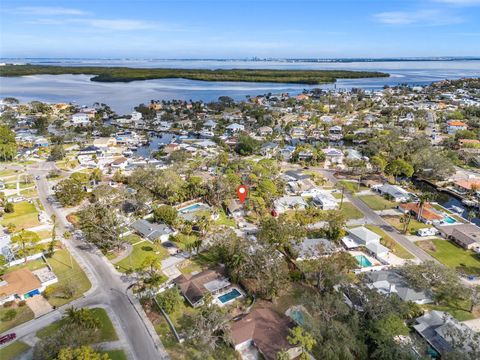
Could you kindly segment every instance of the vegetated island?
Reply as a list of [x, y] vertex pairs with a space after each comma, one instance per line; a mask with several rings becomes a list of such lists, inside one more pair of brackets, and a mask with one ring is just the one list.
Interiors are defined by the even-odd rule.
[[388, 77], [389, 74], [378, 72], [331, 70], [273, 70], [251, 69], [218, 69], [214, 70], [204, 69], [184, 69], [150, 68], [108, 67], [87, 67], [65, 66], [33, 65], [8, 65], [0, 66], [0, 76], [7, 77], [34, 75], [53, 75], [76, 74], [93, 75], [90, 81], [107, 82], [126, 82], [142, 80], [173, 78], [181, 78], [193, 80], [210, 81], [265, 82], [307, 84], [311, 85], [328, 83], [332, 83], [339, 79], [350, 79], [365, 78]]

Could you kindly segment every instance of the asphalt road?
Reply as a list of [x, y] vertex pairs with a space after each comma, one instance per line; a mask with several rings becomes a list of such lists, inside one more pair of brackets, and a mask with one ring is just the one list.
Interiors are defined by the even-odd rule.
[[[145, 319], [134, 305], [138, 305], [138, 301], [128, 295], [127, 291], [130, 281], [117, 273], [112, 266], [101, 254], [96, 248], [87, 246], [82, 240], [71, 239], [62, 241], [75, 259], [81, 264], [92, 283], [92, 288], [84, 296], [71, 304], [78, 307], [101, 305], [110, 309], [118, 320], [119, 329], [116, 331], [123, 333], [126, 344], [133, 359], [138, 360], [169, 359], [168, 355], [156, 334], [151, 333], [153, 328], [147, 319]], [[62, 233], [71, 228], [65, 217], [65, 214], [60, 207], [50, 203], [47, 198], [50, 194], [50, 187], [45, 176], [53, 167], [53, 163], [40, 163], [37, 168], [31, 167], [28, 171], [35, 176], [40, 175], [40, 179], [36, 181], [39, 197], [48, 215], [56, 215], [58, 231]], [[38, 330], [61, 317], [63, 309], [59, 309], [15, 328], [10, 332], [16, 332], [18, 338], [33, 334]]]
[[[360, 199], [346, 192], [345, 193], [345, 197], [356, 207], [362, 212], [367, 223], [380, 227], [383, 231], [417, 258], [422, 261], [433, 261], [437, 262], [437, 260], [411, 242], [408, 238], [401, 234], [380, 216], [371, 209]], [[331, 182], [335, 184], [339, 181], [333, 176], [332, 172], [318, 168], [317, 170]]]

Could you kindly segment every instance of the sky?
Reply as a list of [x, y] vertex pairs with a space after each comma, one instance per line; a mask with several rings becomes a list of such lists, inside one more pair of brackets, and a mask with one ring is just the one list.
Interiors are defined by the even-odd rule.
[[0, 57], [125, 58], [244, 58], [254, 57], [267, 58], [412, 57], [447, 56], [480, 56], [480, 0], [234, 0], [175, 0], [76, 0], [51, 1], [39, 0], [0, 0]]

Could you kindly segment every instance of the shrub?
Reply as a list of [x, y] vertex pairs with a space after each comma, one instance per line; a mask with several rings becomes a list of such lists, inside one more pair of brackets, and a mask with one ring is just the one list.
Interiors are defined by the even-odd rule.
[[4, 314], [1, 319], [3, 321], [9, 321], [13, 320], [16, 316], [17, 315], [17, 311], [14, 309], [8, 309]]
[[4, 212], [7, 213], [13, 213], [14, 211], [14, 207], [12, 203], [8, 202], [5, 206], [4, 208]]
[[8, 301], [3, 304], [4, 308], [12, 307], [15, 302], [16, 301]]
[[22, 307], [26, 305], [26, 301], [24, 300], [20, 300], [22, 301], [19, 301], [17, 305], [20, 307]]

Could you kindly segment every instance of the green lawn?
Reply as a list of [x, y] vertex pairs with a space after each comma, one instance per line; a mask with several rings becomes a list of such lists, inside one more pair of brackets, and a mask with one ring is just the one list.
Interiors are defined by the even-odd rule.
[[366, 227], [377, 234], [381, 236], [381, 244], [389, 248], [393, 254], [401, 258], [406, 259], [412, 259], [415, 257], [388, 235], [384, 231], [378, 227], [371, 225], [366, 225]]
[[[408, 234], [415, 235], [416, 235], [417, 231], [422, 228], [428, 228], [432, 227], [432, 225], [428, 225], [424, 223], [419, 221], [412, 217], [408, 226]], [[383, 218], [390, 224], [394, 227], [400, 232], [404, 231], [403, 230], [404, 224], [400, 222], [400, 216], [396, 217], [392, 216], [387, 216]]]
[[5, 360], [12, 360], [21, 354], [29, 350], [31, 348], [27, 344], [21, 341], [15, 341], [7, 346], [0, 349], [0, 359]]
[[134, 270], [140, 267], [145, 259], [149, 256], [153, 255], [157, 256], [162, 260], [169, 256], [168, 252], [165, 248], [160, 245], [153, 244], [147, 241], [141, 243], [134, 246], [132, 251], [130, 255], [124, 259], [115, 264], [115, 265], [120, 272], [125, 272], [130, 269], [130, 270]]
[[[105, 342], [119, 340], [114, 327], [105, 309], [101, 308], [93, 308], [92, 311], [95, 317], [99, 320], [100, 324], [100, 328], [99, 329], [100, 333], [99, 342]], [[53, 334], [59, 330], [66, 321], [62, 319], [38, 331], [36, 334], [37, 338], [43, 339]]]
[[462, 300], [455, 303], [450, 303], [438, 305], [434, 305], [430, 304], [425, 305], [425, 308], [429, 310], [434, 310], [443, 311], [449, 313], [459, 321], [464, 321], [473, 319], [476, 317], [471, 313], [469, 311], [470, 305], [470, 301], [462, 301]]
[[39, 269], [44, 267], [47, 265], [43, 259], [39, 257], [39, 259], [28, 261], [27, 263], [23, 263], [15, 266], [10, 267], [6, 269], [6, 272], [10, 272], [21, 269], [22, 268], [27, 268], [31, 270], [31, 271]]
[[359, 196], [359, 200], [360, 199], [364, 202], [373, 210], [382, 210], [395, 208], [398, 204], [394, 202], [388, 200], [381, 196], [377, 195], [365, 195], [363, 196]]
[[232, 227], [236, 227], [236, 224], [234, 219], [227, 216], [223, 210], [224, 209], [220, 209], [218, 213], [219, 214], [219, 218], [213, 223], [216, 225], [222, 225]]
[[34, 314], [30, 308], [26, 305], [21, 307], [10, 307], [6, 308], [2, 306], [0, 309], [0, 319], [2, 318], [7, 311], [11, 309], [15, 309], [17, 313], [14, 319], [7, 321], [0, 320], [0, 328], [0, 333], [2, 333], [21, 324], [33, 319], [34, 318]]
[[342, 187], [345, 187], [345, 190], [349, 192], [354, 193], [364, 190], [367, 190], [368, 188], [362, 185], [358, 186], [358, 181], [353, 181], [341, 180], [337, 182], [337, 186], [335, 186], [339, 189], [342, 189]]
[[[87, 277], [74, 258], [70, 259], [70, 254], [66, 249], [56, 250], [52, 257], [47, 259], [49, 263], [52, 267], [55, 274], [57, 275], [59, 282], [48, 287], [56, 288], [67, 283], [72, 283], [76, 285], [75, 293], [73, 297], [69, 299], [65, 299], [53, 296], [49, 297], [48, 301], [53, 306], [59, 307], [80, 297], [85, 292], [91, 288], [91, 284]], [[73, 265], [73, 268], [70, 266]]]
[[352, 219], [360, 219], [364, 217], [362, 212], [359, 210], [352, 204], [348, 202], [344, 202], [340, 210], [343, 214], [347, 220]]
[[462, 273], [480, 276], [480, 260], [479, 255], [470, 250], [466, 250], [447, 240], [435, 239], [430, 241], [433, 245], [435, 249], [427, 250], [430, 254], [446, 266], [453, 268]]
[[128, 360], [128, 359], [124, 351], [122, 350], [111, 350], [109, 351], [100, 351], [101, 354], [107, 354], [111, 360]]
[[173, 243], [179, 248], [183, 250], [186, 250], [188, 244], [190, 244], [196, 241], [197, 240], [197, 236], [193, 234], [191, 235], [187, 235], [180, 233], [171, 238]]
[[38, 218], [38, 213], [34, 205], [28, 202], [24, 201], [25, 202], [19, 202], [14, 204], [14, 212], [4, 214], [3, 218], [0, 222], [0, 224], [5, 226], [10, 223], [13, 223], [16, 227], [17, 230], [26, 229], [40, 225]]

